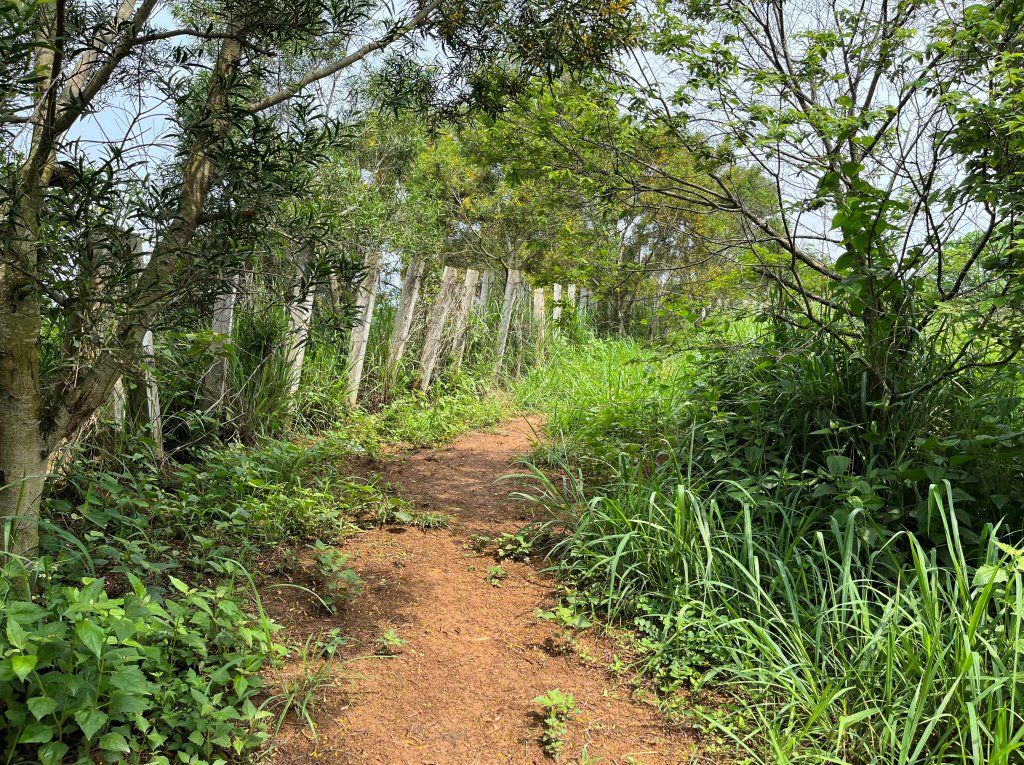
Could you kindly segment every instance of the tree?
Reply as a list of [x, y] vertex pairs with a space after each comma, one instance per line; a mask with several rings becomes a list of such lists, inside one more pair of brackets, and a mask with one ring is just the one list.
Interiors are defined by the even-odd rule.
[[[310, 86], [352, 68], [379, 51], [428, 35], [443, 41], [455, 65], [442, 73], [462, 70], [462, 87], [443, 91], [450, 105], [469, 103], [471, 93], [489, 97], [540, 70], [589, 65], [602, 59], [630, 28], [628, 8], [573, 2], [513, 9], [498, 2], [479, 14], [435, 0], [392, 15], [387, 4], [292, 2], [285, 11], [272, 1], [165, 7], [157, 0], [128, 0], [109, 10], [82, 2], [5, 2], [5, 24], [11, 23], [0, 51], [5, 73], [0, 92], [0, 122], [10, 138], [0, 167], [2, 248], [0, 259], [0, 476], [0, 518], [15, 519], [4, 549], [30, 553], [36, 546], [36, 519], [50, 454], [108, 399], [125, 365], [135, 363], [146, 328], [180, 295], [219, 277], [223, 270], [192, 245], [201, 227], [241, 217], [236, 198], [276, 194], [275, 183], [301, 147], [304, 162], [328, 148], [338, 136], [333, 123], [312, 109], [304, 95]], [[155, 143], [171, 146], [172, 163], [141, 178], [124, 146], [106, 146], [104, 157], [87, 156], [74, 134], [88, 115], [134, 93], [140, 105], [160, 94], [174, 106]], [[91, 241], [82, 224], [138, 231], [153, 246], [147, 266], [137, 270], [125, 247], [112, 239], [103, 259], [120, 278], [102, 302], [104, 337], [70, 336], [79, 324], [74, 313], [95, 280], [75, 249], [60, 247], [68, 229]], [[52, 376], [39, 363], [45, 314], [55, 316], [65, 342]], [[180, 26], [163, 26], [171, 18]]]
[[[646, 104], [648, 117], [686, 145], [714, 183], [699, 183], [659, 166], [650, 169], [661, 185], [638, 184], [697, 209], [732, 213], [742, 221], [751, 264], [783, 295], [781, 319], [827, 335], [867, 376], [871, 401], [900, 404], [971, 368], [1006, 364], [1018, 354], [1020, 329], [1006, 309], [1021, 301], [1016, 283], [993, 272], [981, 276], [983, 253], [1004, 248], [1006, 213], [961, 183], [957, 118], [944, 94], [965, 71], [947, 41], [975, 11], [960, 16], [930, 2], [856, 4], [838, 0], [820, 0], [810, 9], [782, 0], [765, 3], [664, 3], [651, 37], [652, 49], [675, 67], [675, 90], [669, 94], [641, 62], [631, 91]], [[769, 181], [780, 203], [773, 210], [751, 193], [748, 167]], [[972, 254], [959, 259], [958, 244], [969, 231], [978, 232]], [[996, 138], [990, 126], [973, 140]], [[923, 357], [943, 358], [933, 365], [916, 363]], [[964, 89], [983, 87], [975, 78]]]

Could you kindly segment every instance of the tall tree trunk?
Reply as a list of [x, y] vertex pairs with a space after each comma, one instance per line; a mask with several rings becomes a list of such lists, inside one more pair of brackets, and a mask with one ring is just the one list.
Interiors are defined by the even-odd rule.
[[469, 337], [469, 321], [478, 282], [480, 278], [480, 273], [473, 269], [467, 269], [460, 302], [455, 319], [452, 359], [453, 374], [457, 374], [461, 367]]
[[517, 295], [520, 277], [520, 272], [509, 268], [506, 280], [500, 321], [498, 331], [497, 343], [493, 365], [492, 375], [496, 376], [501, 370], [503, 364], [515, 302]]
[[556, 282], [553, 287], [552, 326], [556, 330], [561, 318], [562, 308], [562, 285]]
[[210, 344], [214, 359], [203, 377], [203, 407], [207, 414], [218, 415], [223, 411], [226, 398], [229, 372], [229, 356], [227, 352], [233, 329], [233, 322], [238, 292], [239, 278], [237, 272], [228, 279], [225, 291], [218, 295], [214, 303], [211, 319], [211, 329], [213, 336]]
[[429, 318], [419, 363], [421, 372], [420, 389], [425, 392], [429, 389], [440, 348], [444, 327], [452, 305], [456, 298], [458, 270], [446, 265], [443, 270], [440, 288]]
[[[31, 271], [22, 272], [0, 260], [0, 285], [4, 286], [0, 299], [0, 521], [3, 525], [0, 549], [20, 555], [32, 556], [38, 546], [38, 528], [39, 506], [47, 472], [48, 446], [43, 435], [41, 418], [40, 355], [41, 316], [36, 287], [30, 278]], [[34, 253], [34, 244], [15, 241], [10, 249], [16, 252], [26, 249]]]
[[479, 297], [478, 301], [476, 305], [478, 313], [482, 314], [486, 313], [487, 307], [495, 277], [495, 272], [491, 269], [486, 269], [482, 274]]
[[357, 404], [378, 290], [380, 278], [381, 251], [375, 247], [368, 252], [365, 262], [365, 275], [359, 287], [356, 299], [356, 323], [351, 329], [347, 365], [347, 374], [348, 402], [353, 407]]
[[410, 336], [414, 314], [425, 266], [423, 258], [416, 257], [409, 263], [404, 277], [390, 342], [388, 357], [385, 370], [385, 380], [388, 388], [394, 384], [397, 371]]

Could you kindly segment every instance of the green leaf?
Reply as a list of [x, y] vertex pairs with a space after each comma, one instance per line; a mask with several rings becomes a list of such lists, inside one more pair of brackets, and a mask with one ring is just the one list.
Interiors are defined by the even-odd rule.
[[1009, 575], [1007, 571], [1000, 566], [993, 564], [986, 564], [981, 566], [976, 570], [972, 585], [977, 588], [983, 588], [992, 582], [997, 584], [1004, 583], [1009, 580]]
[[30, 722], [23, 730], [18, 740], [19, 743], [45, 743], [50, 741], [54, 735], [54, 726], [50, 724], [38, 722]]
[[138, 666], [130, 665], [121, 667], [114, 671], [111, 675], [109, 681], [111, 685], [121, 691], [138, 695], [144, 695], [152, 692], [152, 686], [146, 679], [144, 674]]
[[844, 455], [827, 455], [826, 460], [827, 468], [830, 475], [835, 476], [845, 475], [852, 464], [852, 460], [848, 457]]
[[82, 620], [76, 626], [76, 633], [81, 642], [98, 657], [102, 656], [103, 647], [105, 640], [105, 633], [97, 626], [92, 622], [88, 620]]
[[30, 674], [37, 664], [38, 658], [36, 655], [28, 654], [22, 654], [11, 657], [12, 667], [15, 674], [20, 680], [24, 680]]
[[12, 646], [19, 648], [24, 648], [29, 641], [29, 636], [25, 629], [16, 621], [10, 619], [7, 624], [6, 632], [8, 639]]
[[101, 710], [93, 708], [81, 710], [75, 714], [75, 719], [86, 738], [90, 740], [108, 721], [108, 715]]
[[111, 709], [124, 715], [128, 715], [141, 713], [147, 710], [150, 705], [148, 701], [138, 695], [117, 691], [112, 694], [110, 700], [109, 705]]
[[126, 753], [131, 752], [130, 747], [126, 739], [121, 733], [111, 732], [104, 735], [100, 738], [98, 743], [100, 748], [107, 751], [116, 751]]
[[45, 696], [40, 696], [27, 699], [27, 705], [32, 714], [39, 720], [48, 715], [53, 713], [56, 709], [56, 700], [51, 697]]
[[54, 741], [41, 746], [38, 751], [38, 757], [42, 765], [58, 765], [63, 762], [65, 756], [69, 750], [69, 745], [59, 741]]

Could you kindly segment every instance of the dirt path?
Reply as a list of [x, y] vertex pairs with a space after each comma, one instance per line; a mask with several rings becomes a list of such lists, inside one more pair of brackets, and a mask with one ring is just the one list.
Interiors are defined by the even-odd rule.
[[[614, 648], [602, 639], [583, 637], [584, 652], [551, 650], [560, 630], [532, 616], [536, 608], [553, 604], [554, 582], [533, 563], [502, 562], [509, 575], [497, 588], [485, 580], [494, 559], [476, 555], [469, 546], [472, 533], [492, 536], [521, 527], [529, 508], [508, 498], [512, 486], [494, 481], [510, 471], [509, 459], [529, 451], [534, 423], [521, 418], [504, 424], [493, 433], [472, 433], [439, 450], [426, 449], [397, 456], [378, 469], [416, 509], [445, 512], [451, 519], [451, 529], [426, 531], [389, 526], [361, 533], [344, 546], [366, 584], [364, 593], [331, 623], [359, 641], [345, 656], [364, 657], [346, 665], [359, 675], [332, 691], [321, 711], [316, 742], [302, 725], [290, 725], [281, 732], [275, 763], [391, 764], [444, 765], [549, 762], [537, 741], [542, 727], [532, 698], [554, 687], [575, 695], [577, 713], [570, 725], [560, 763], [578, 763], [584, 745], [591, 762], [667, 765], [690, 761], [691, 745], [685, 736], [665, 730], [655, 709], [632, 700], [632, 688], [611, 678], [608, 669]], [[391, 627], [407, 642], [394, 658], [373, 658], [373, 641]]]

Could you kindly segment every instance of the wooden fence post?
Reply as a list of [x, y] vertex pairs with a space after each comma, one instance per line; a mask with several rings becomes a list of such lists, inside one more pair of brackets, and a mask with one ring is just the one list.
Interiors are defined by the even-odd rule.
[[543, 345], [546, 334], [546, 319], [545, 288], [537, 288], [533, 290], [533, 299], [532, 303], [533, 309], [533, 320], [536, 328], [538, 344]]
[[509, 268], [506, 280], [495, 355], [492, 372], [495, 376], [500, 372], [504, 358], [514, 306], [516, 301], [520, 277], [520, 271]]
[[388, 388], [394, 383], [398, 367], [410, 336], [414, 314], [425, 266], [423, 258], [415, 257], [410, 262], [405, 273], [391, 337], [385, 371], [385, 378]]
[[380, 278], [381, 251], [373, 247], [365, 258], [365, 275], [359, 286], [356, 298], [356, 322], [351, 330], [346, 368], [347, 382], [347, 398], [349, 405], [354, 407], [357, 403], [376, 301]]
[[457, 374], [461, 367], [469, 337], [468, 329], [470, 316], [477, 287], [480, 277], [480, 273], [473, 269], [467, 269], [460, 302], [454, 324], [452, 359], [453, 374]]
[[425, 392], [429, 389], [440, 348], [443, 331], [451, 307], [456, 297], [458, 270], [446, 265], [443, 270], [439, 291], [429, 317], [422, 350], [419, 362], [421, 371], [420, 389]]
[[238, 292], [238, 273], [229, 278], [222, 293], [215, 300], [211, 317], [211, 329], [213, 336], [210, 347], [213, 354], [213, 361], [204, 375], [202, 383], [203, 393], [203, 408], [207, 414], [218, 415], [224, 408], [227, 392], [229, 369], [229, 357], [227, 350], [232, 333], [235, 308]]

